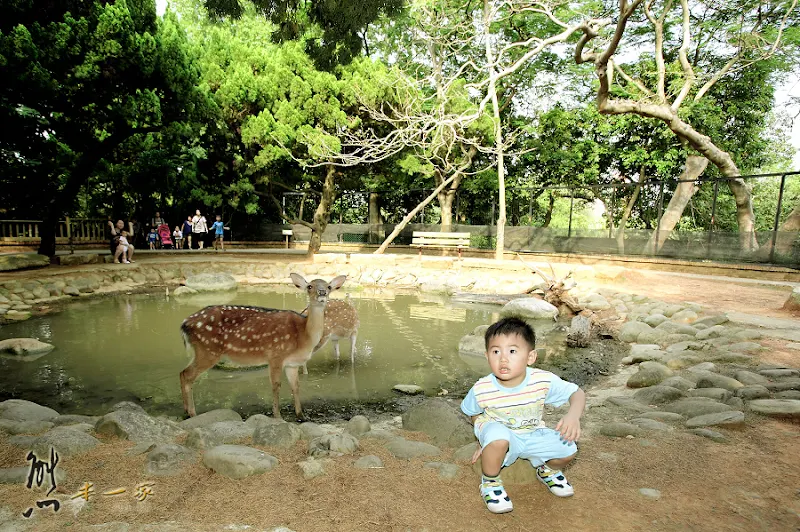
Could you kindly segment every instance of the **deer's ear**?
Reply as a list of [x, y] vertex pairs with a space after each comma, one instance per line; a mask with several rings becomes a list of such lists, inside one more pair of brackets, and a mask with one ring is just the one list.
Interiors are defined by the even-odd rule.
[[342, 286], [345, 281], [347, 277], [346, 275], [340, 275], [331, 280], [329, 284], [332, 289], [338, 289]]
[[295, 285], [296, 286], [302, 290], [306, 289], [308, 285], [307, 281], [301, 276], [300, 275], [295, 273], [291, 273], [290, 276], [292, 280]]

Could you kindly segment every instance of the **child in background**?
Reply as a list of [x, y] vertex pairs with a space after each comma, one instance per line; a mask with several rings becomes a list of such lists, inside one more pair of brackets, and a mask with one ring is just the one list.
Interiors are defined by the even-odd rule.
[[152, 251], [156, 249], [156, 243], [158, 239], [158, 235], [156, 229], [156, 227], [152, 227], [150, 231], [150, 233], [148, 233], [148, 241], [149, 247]]
[[127, 239], [128, 233], [127, 231], [122, 231], [118, 239], [118, 246], [116, 250], [114, 258], [114, 262], [117, 262], [121, 256], [123, 264], [130, 264], [131, 262], [128, 258], [129, 243]]
[[183, 238], [183, 234], [179, 226], [176, 226], [173, 232], [173, 237], [175, 241], [175, 248], [178, 249], [182, 249]]
[[230, 227], [225, 227], [221, 219], [221, 215], [216, 215], [216, 220], [212, 226], [212, 228], [215, 232], [214, 250], [218, 249], [218, 245], [221, 250], [224, 251], [224, 243], [223, 239], [224, 235], [224, 230], [230, 230]]
[[188, 215], [186, 220], [183, 223], [182, 232], [185, 237], [185, 248], [191, 250], [192, 244], [192, 226], [193, 228], [192, 220], [192, 216]]
[[[527, 323], [517, 318], [505, 318], [490, 326], [485, 333], [486, 354], [492, 373], [478, 380], [461, 403], [461, 410], [471, 418], [480, 446], [473, 457], [473, 463], [481, 456], [482, 478], [480, 493], [489, 511], [496, 513], [510, 512], [514, 508], [499, 476], [502, 467], [510, 466], [519, 458], [528, 459], [536, 470], [537, 477], [555, 496], [566, 497], [574, 495], [574, 490], [560, 470], [573, 460], [577, 451], [576, 442], [580, 435], [580, 418], [585, 408], [585, 394], [577, 385], [563, 380], [551, 372], [528, 367], [536, 361], [535, 333]], [[567, 402], [571, 407], [553, 429], [546, 428], [543, 418], [544, 404], [559, 406]]]

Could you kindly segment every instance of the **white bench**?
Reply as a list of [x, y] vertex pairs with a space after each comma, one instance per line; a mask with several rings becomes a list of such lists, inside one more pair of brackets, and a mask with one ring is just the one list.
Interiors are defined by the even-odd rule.
[[414, 231], [412, 235], [412, 247], [418, 247], [420, 257], [422, 254], [422, 248], [426, 247], [450, 249], [457, 248], [460, 259], [461, 257], [462, 249], [470, 247], [470, 233], [442, 232], [430, 232]]

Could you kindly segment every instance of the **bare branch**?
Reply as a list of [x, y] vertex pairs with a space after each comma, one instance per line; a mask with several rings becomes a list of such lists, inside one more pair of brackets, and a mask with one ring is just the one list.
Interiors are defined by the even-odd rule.
[[680, 92], [672, 104], [672, 109], [677, 110], [688, 94], [694, 84], [695, 78], [694, 71], [688, 59], [688, 53], [691, 40], [690, 16], [689, 9], [688, 0], [680, 0], [682, 12], [682, 43], [679, 49], [679, 59], [684, 75], [684, 83]]

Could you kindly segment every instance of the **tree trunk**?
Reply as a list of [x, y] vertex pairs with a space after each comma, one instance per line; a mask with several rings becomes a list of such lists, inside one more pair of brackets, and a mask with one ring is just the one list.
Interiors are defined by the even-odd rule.
[[625, 228], [633, 207], [637, 200], [642, 187], [641, 183], [644, 181], [643, 171], [640, 175], [639, 181], [634, 189], [634, 192], [625, 209], [620, 220], [620, 223], [616, 235], [617, 246], [619, 254], [625, 254], [625, 245], [624, 240]]
[[369, 234], [369, 244], [375, 244], [382, 240], [384, 236], [382, 228], [383, 221], [380, 210], [380, 195], [376, 192], [370, 192], [369, 195], [368, 212]]
[[328, 164], [320, 201], [315, 212], [313, 219], [313, 226], [307, 253], [307, 257], [312, 257], [321, 247], [321, 239], [330, 219], [330, 215], [335, 195], [335, 179], [336, 169], [334, 165]]
[[499, 211], [497, 220], [495, 258], [497, 260], [503, 259], [504, 253], [504, 230], [506, 219], [505, 177], [504, 160], [504, 150], [502, 128], [499, 105], [496, 86], [498, 77], [494, 64], [496, 60], [492, 50], [492, 44], [494, 40], [490, 34], [490, 24], [491, 26], [489, 0], [484, 0], [483, 23], [485, 46], [485, 52], [489, 77], [488, 89], [492, 103], [495, 139], [495, 153], [497, 160], [498, 192]]
[[552, 216], [554, 208], [555, 198], [554, 194], [551, 192], [549, 195], [549, 202], [547, 212], [546, 210], [544, 221], [542, 227], [545, 228], [549, 227], [552, 220]]
[[687, 158], [685, 167], [675, 191], [669, 203], [660, 220], [657, 231], [653, 233], [646, 246], [647, 251], [652, 254], [658, 253], [681, 217], [685, 208], [698, 189], [694, 181], [703, 173], [709, 162], [707, 158], [690, 154]]
[[424, 200], [405, 216], [401, 222], [396, 226], [392, 232], [373, 254], [380, 254], [384, 253], [393, 240], [396, 238], [409, 222], [418, 213], [428, 204], [447, 186], [456, 180], [461, 178], [464, 171], [471, 166], [472, 160], [477, 151], [477, 147], [471, 146], [467, 154], [465, 162], [457, 169], [451, 177], [445, 180]]
[[443, 189], [438, 195], [438, 200], [440, 205], [441, 215], [441, 232], [448, 232], [452, 231], [453, 219], [453, 207], [456, 194], [456, 190], [452, 185], [446, 189]]
[[773, 234], [770, 238], [758, 251], [755, 256], [761, 260], [767, 260], [772, 252], [774, 240], [774, 250], [775, 254], [786, 255], [791, 255], [794, 242], [798, 237], [798, 232], [800, 232], [800, 199], [785, 222], [778, 228], [777, 235]]

